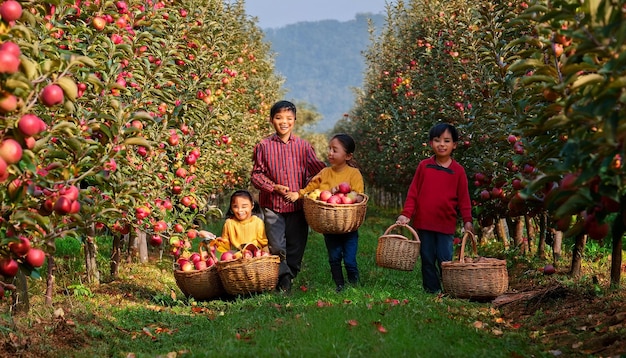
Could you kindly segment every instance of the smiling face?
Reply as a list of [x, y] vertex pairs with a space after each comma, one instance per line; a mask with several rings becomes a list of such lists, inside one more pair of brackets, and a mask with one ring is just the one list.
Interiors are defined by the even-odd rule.
[[242, 221], [250, 218], [252, 214], [253, 204], [247, 197], [241, 196], [236, 196], [231, 200], [231, 204], [230, 208], [234, 215], [237, 220]]
[[453, 150], [456, 149], [457, 143], [453, 139], [452, 135], [447, 129], [439, 136], [432, 139], [430, 143], [432, 149], [437, 159], [441, 162], [447, 161], [450, 157]]
[[295, 123], [296, 117], [293, 111], [289, 109], [285, 109], [273, 114], [275, 115], [271, 118], [271, 122], [278, 136], [285, 142], [288, 140], [293, 129]]

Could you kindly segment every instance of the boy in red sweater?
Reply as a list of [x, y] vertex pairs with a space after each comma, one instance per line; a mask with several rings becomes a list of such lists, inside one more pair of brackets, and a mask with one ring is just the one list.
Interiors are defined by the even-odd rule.
[[460, 214], [464, 223], [464, 230], [474, 232], [471, 213], [471, 203], [469, 195], [467, 176], [463, 167], [450, 156], [456, 147], [459, 137], [457, 130], [452, 124], [440, 123], [429, 129], [429, 143], [434, 152], [433, 156], [420, 162], [410, 185], [401, 215], [397, 219], [396, 223], [404, 225], [413, 220], [412, 225], [418, 232], [421, 243], [420, 250], [422, 269], [423, 286], [426, 292], [433, 293], [441, 293], [441, 262], [452, 260], [453, 248], [453, 237], [456, 230], [457, 220]]

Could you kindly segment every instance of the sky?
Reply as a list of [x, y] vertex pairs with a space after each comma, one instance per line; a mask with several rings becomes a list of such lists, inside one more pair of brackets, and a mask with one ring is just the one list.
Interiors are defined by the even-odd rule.
[[299, 22], [308, 21], [315, 21], [332, 19], [342, 21], [348, 21], [353, 19], [357, 13], [364, 13], [385, 14], [385, 5], [391, 0], [245, 0], [245, 7], [247, 14], [258, 18], [258, 24], [260, 28], [276, 28]]

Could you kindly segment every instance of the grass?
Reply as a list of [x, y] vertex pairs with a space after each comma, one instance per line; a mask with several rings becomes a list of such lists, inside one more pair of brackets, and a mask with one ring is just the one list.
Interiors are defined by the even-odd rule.
[[[15, 352], [22, 356], [77, 357], [125, 357], [132, 353], [136, 357], [176, 356], [191, 357], [219, 356], [226, 357], [311, 357], [430, 357], [434, 356], [457, 357], [477, 356], [488, 357], [526, 357], [549, 356], [523, 330], [513, 329], [489, 303], [479, 303], [427, 294], [422, 291], [418, 264], [413, 272], [398, 271], [376, 267], [375, 260], [376, 240], [392, 222], [396, 213], [370, 208], [366, 222], [360, 231], [359, 263], [362, 283], [337, 294], [330, 276], [324, 244], [321, 234], [311, 233], [302, 272], [295, 280], [292, 294], [286, 295], [272, 292], [237, 298], [199, 302], [186, 299], [176, 287], [169, 258], [144, 264], [123, 264], [118, 281], [90, 287], [81, 282], [79, 275], [71, 275], [73, 283], [60, 276], [53, 309], [43, 306], [43, 281], [31, 284], [32, 308], [28, 317], [16, 317], [17, 327], [11, 332], [31, 338], [29, 346]], [[73, 244], [62, 244], [59, 249], [65, 266], [73, 267], [83, 259]], [[64, 310], [63, 320], [51, 318], [56, 307]], [[101, 255], [107, 256], [104, 243], [100, 245]], [[101, 270], [106, 271], [109, 267], [104, 263]], [[0, 337], [9, 334], [2, 329]], [[219, 231], [218, 223], [212, 230]], [[60, 270], [67, 274], [70, 269]]]

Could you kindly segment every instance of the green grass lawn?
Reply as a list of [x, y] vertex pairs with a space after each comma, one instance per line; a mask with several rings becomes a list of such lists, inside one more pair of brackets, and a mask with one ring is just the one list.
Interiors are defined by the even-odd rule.
[[[73, 321], [77, 336], [85, 338], [80, 344], [57, 346], [53, 343], [54, 331], [50, 332], [51, 336], [49, 355], [60, 357], [128, 357], [131, 353], [136, 357], [178, 356], [191, 357], [271, 357], [527, 357], [548, 356], [522, 331], [511, 328], [513, 323], [502, 320], [489, 303], [478, 303], [427, 294], [422, 291], [418, 264], [413, 272], [398, 271], [377, 267], [375, 261], [377, 239], [395, 219], [396, 213], [370, 209], [366, 221], [360, 232], [359, 261], [362, 283], [336, 294], [330, 275], [322, 235], [311, 232], [302, 271], [295, 281], [291, 295], [271, 292], [223, 300], [196, 302], [185, 298], [175, 284], [169, 258], [147, 264], [127, 264], [121, 269], [120, 280], [90, 288], [92, 295], [55, 295], [55, 307], [62, 307]], [[219, 223], [211, 229], [219, 232]], [[43, 342], [38, 349], [45, 350]]]

